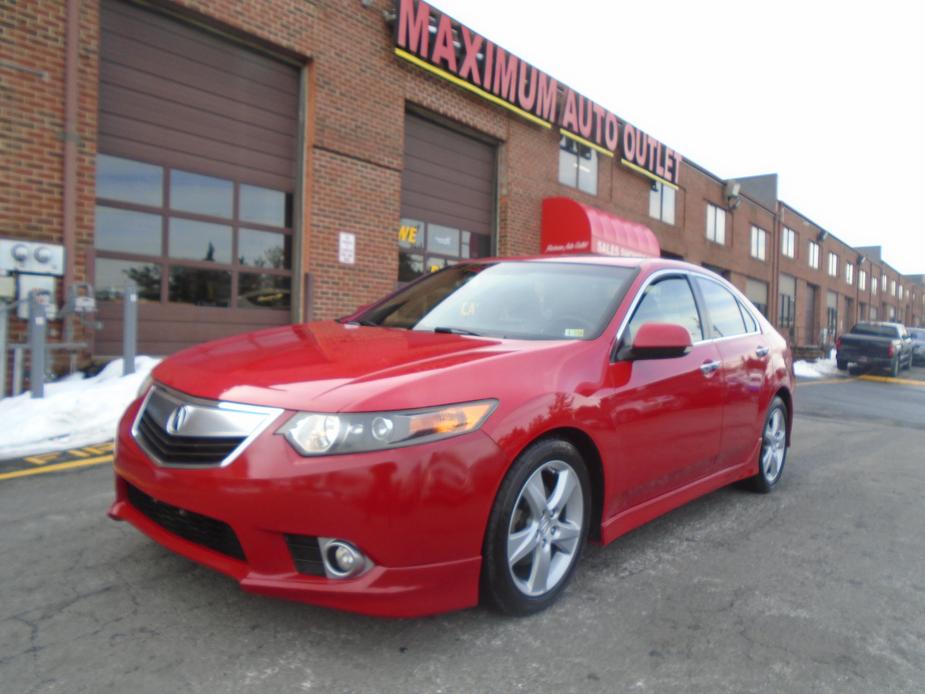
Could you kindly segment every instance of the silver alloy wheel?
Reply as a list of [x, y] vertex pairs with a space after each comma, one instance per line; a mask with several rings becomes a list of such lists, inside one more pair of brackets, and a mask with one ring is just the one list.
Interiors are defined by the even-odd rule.
[[528, 478], [517, 498], [509, 525], [506, 554], [509, 570], [514, 583], [520, 592], [531, 597], [541, 596], [553, 590], [564, 578], [577, 557], [583, 531], [584, 513], [584, 498], [580, 481], [574, 469], [564, 461], [554, 460], [545, 463]]
[[783, 464], [786, 448], [786, 425], [782, 409], [778, 407], [772, 411], [765, 428], [763, 437], [764, 443], [761, 462], [762, 473], [768, 483], [773, 483], [779, 474]]

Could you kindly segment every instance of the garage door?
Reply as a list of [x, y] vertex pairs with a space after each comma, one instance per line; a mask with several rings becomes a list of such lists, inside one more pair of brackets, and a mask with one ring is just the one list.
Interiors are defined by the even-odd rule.
[[407, 114], [405, 125], [404, 167], [402, 176], [401, 223], [399, 234], [399, 280], [403, 282], [466, 258], [484, 257], [492, 254], [494, 246], [495, 162], [495, 146], [412, 114]]
[[299, 90], [299, 68], [175, 19], [128, 3], [105, 0], [102, 4], [98, 151], [93, 274], [104, 326], [95, 343], [98, 355], [120, 352], [121, 321], [120, 290], [129, 279], [139, 287], [139, 349], [151, 354], [167, 354], [194, 343], [260, 327], [289, 322], [292, 278], [293, 193], [295, 189]]

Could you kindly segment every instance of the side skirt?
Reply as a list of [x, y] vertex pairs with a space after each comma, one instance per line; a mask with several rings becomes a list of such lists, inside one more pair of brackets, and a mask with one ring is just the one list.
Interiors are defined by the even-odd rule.
[[718, 472], [691, 483], [677, 490], [667, 493], [621, 512], [603, 522], [601, 526], [601, 544], [605, 545], [648, 522], [701, 496], [733, 483], [753, 476], [757, 471], [757, 451], [754, 456], [750, 456], [747, 462]]

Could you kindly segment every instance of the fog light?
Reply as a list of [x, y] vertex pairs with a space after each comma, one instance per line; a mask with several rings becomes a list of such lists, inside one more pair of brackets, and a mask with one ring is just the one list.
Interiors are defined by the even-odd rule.
[[323, 547], [323, 558], [327, 575], [333, 578], [345, 578], [357, 575], [368, 568], [368, 560], [360, 551], [350, 544], [341, 540], [319, 538]]

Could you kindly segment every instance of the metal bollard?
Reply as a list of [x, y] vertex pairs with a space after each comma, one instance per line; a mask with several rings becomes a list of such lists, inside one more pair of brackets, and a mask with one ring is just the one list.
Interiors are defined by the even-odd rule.
[[47, 327], [45, 302], [40, 301], [37, 292], [32, 292], [29, 297], [29, 317], [28, 332], [30, 356], [30, 386], [32, 398], [44, 398], [46, 351], [46, 337]]
[[8, 350], [7, 346], [8, 334], [9, 305], [4, 301], [0, 300], [0, 400], [6, 396], [8, 357]]
[[123, 298], [123, 375], [129, 375], [135, 373], [135, 360], [137, 348], [137, 335], [138, 295], [137, 286], [134, 281], [129, 281], [125, 288]]

